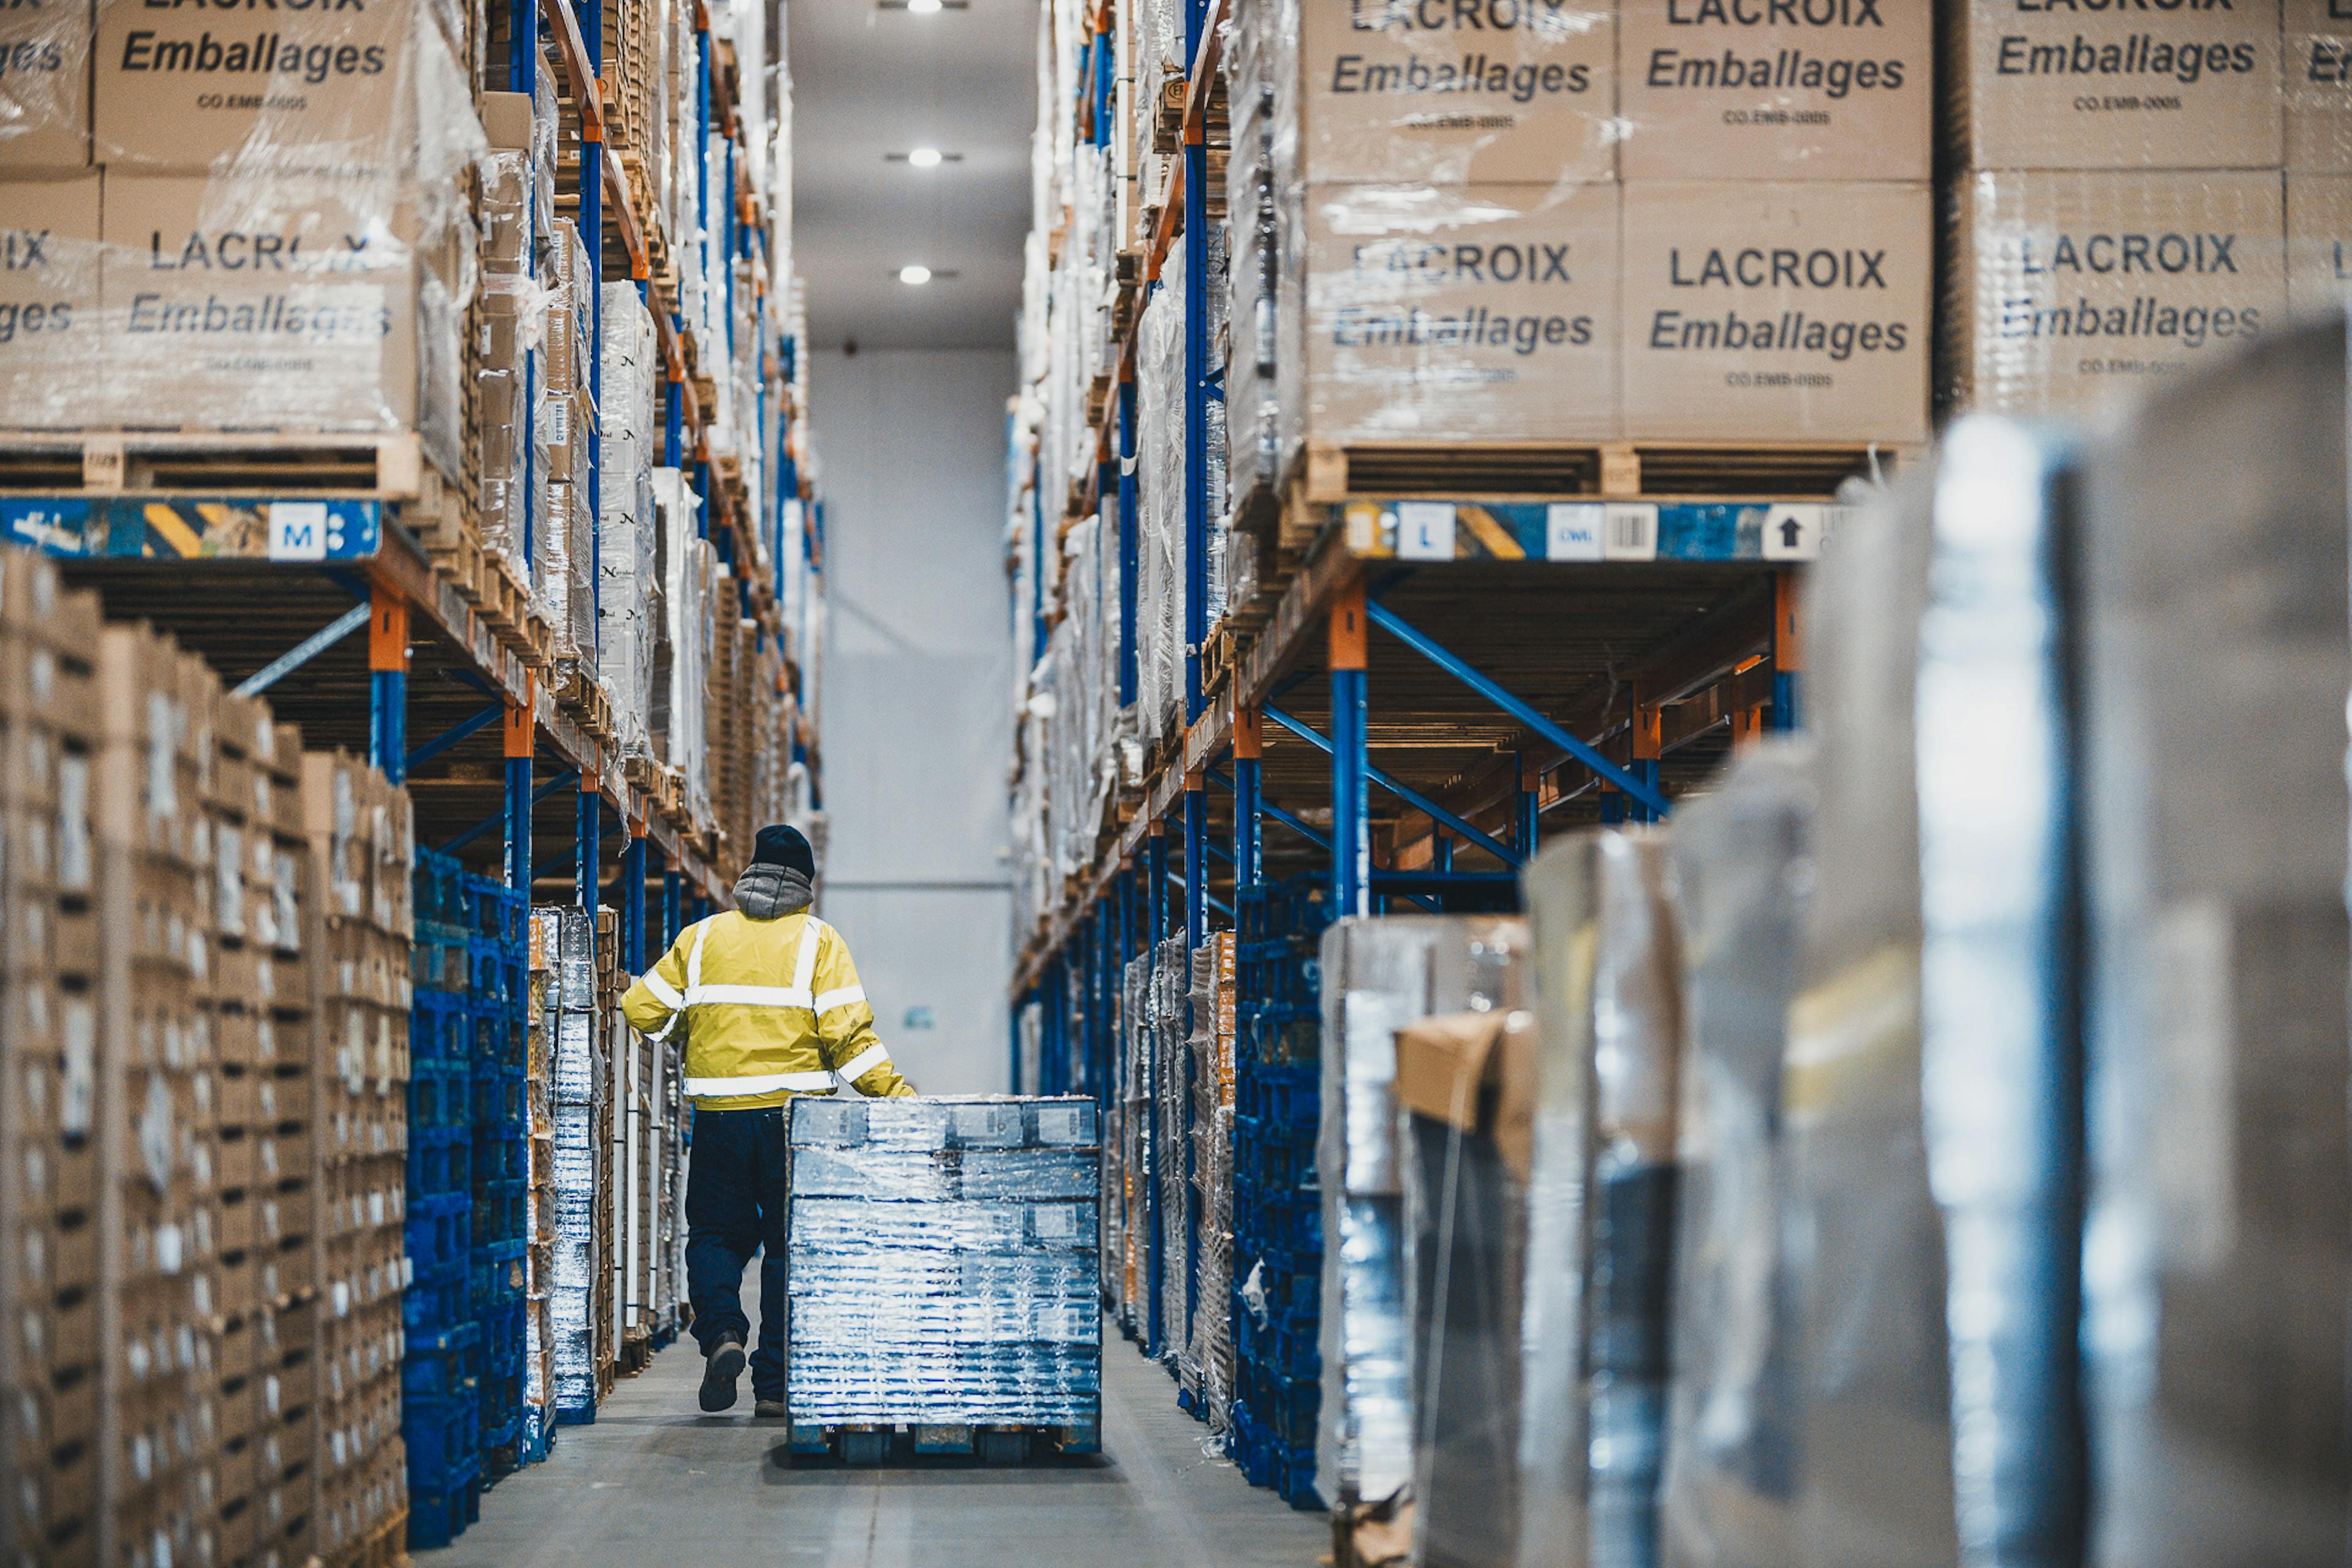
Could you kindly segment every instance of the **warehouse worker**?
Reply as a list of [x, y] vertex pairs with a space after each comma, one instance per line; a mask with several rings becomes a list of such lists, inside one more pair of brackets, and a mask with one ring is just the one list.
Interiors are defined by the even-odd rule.
[[632, 984], [622, 1004], [630, 1026], [656, 1040], [685, 1033], [684, 1090], [695, 1103], [687, 1203], [688, 1288], [694, 1333], [707, 1360], [698, 1402], [706, 1413], [732, 1408], [750, 1324], [738, 1293], [751, 1253], [763, 1247], [761, 1331], [751, 1363], [758, 1416], [785, 1414], [786, 1340], [786, 1163], [784, 1103], [795, 1094], [830, 1095], [842, 1083], [870, 1098], [912, 1096], [916, 1089], [894, 1070], [844, 940], [811, 911], [814, 859], [806, 837], [788, 825], [761, 829], [751, 863], [733, 886], [734, 909], [688, 926], [656, 965]]

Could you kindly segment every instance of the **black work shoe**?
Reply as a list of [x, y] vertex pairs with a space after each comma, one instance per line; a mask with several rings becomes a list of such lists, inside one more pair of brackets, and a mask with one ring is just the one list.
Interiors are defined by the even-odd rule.
[[761, 1398], [755, 1401], [754, 1414], [756, 1417], [765, 1419], [781, 1419], [787, 1415], [787, 1407], [785, 1400]]
[[707, 1353], [705, 1372], [699, 1392], [699, 1407], [706, 1413], [722, 1412], [734, 1406], [737, 1399], [737, 1382], [748, 1361], [741, 1341], [732, 1336], [726, 1336]]

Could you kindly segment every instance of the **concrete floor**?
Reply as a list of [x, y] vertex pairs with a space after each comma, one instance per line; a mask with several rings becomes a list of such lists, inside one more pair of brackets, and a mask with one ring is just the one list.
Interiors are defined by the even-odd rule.
[[1268, 1491], [1249, 1488], [1231, 1462], [1202, 1454], [1202, 1427], [1176, 1408], [1173, 1380], [1107, 1327], [1104, 1363], [1104, 1454], [1001, 1470], [945, 1459], [873, 1470], [789, 1462], [780, 1423], [751, 1421], [749, 1373], [735, 1412], [704, 1417], [694, 1405], [701, 1363], [690, 1340], [664, 1350], [641, 1375], [621, 1380], [593, 1426], [563, 1428], [551, 1459], [501, 1482], [484, 1497], [480, 1519], [449, 1549], [415, 1553], [415, 1568], [595, 1568], [662, 1563], [672, 1568], [821, 1562], [850, 1568], [1312, 1568], [1329, 1548], [1322, 1516], [1294, 1511]]

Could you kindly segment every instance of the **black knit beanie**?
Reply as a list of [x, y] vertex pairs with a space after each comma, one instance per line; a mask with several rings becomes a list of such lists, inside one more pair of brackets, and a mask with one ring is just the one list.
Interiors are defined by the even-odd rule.
[[772, 825], [761, 828], [756, 836], [751, 865], [772, 865], [797, 870], [804, 877], [814, 879], [815, 870], [813, 849], [802, 832], [788, 825]]

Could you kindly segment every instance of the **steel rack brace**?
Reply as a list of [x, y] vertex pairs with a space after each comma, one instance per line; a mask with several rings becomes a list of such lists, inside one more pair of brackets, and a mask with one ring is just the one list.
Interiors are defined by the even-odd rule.
[[434, 739], [408, 752], [404, 760], [404, 771], [412, 772], [422, 763], [438, 755], [501, 719], [506, 711], [505, 702], [495, 702], [478, 710]]
[[235, 688], [234, 694], [244, 699], [260, 695], [288, 675], [370, 622], [373, 605], [362, 603], [334, 620]]
[[[1362, 776], [1510, 866], [1521, 863], [1517, 848], [1493, 837], [1447, 808], [1366, 761], [1361, 764]], [[1339, 762], [1335, 742], [1271, 703], [1264, 705], [1265, 716]]]
[[[437, 852], [446, 855], [454, 853], [490, 829], [509, 825], [514, 804], [509, 799], [499, 814], [484, 819], [440, 846]], [[530, 791], [528, 798], [530, 805], [535, 805], [574, 782], [579, 775], [576, 770], [566, 769]], [[528, 833], [522, 838], [527, 842]]]
[[1577, 759], [1619, 791], [1635, 798], [1663, 817], [1671, 808], [1658, 790], [1608, 760], [1596, 750], [1412, 626], [1381, 605], [1373, 602], [1363, 606], [1368, 618], [1496, 706], [1500, 707], [1544, 740]]

